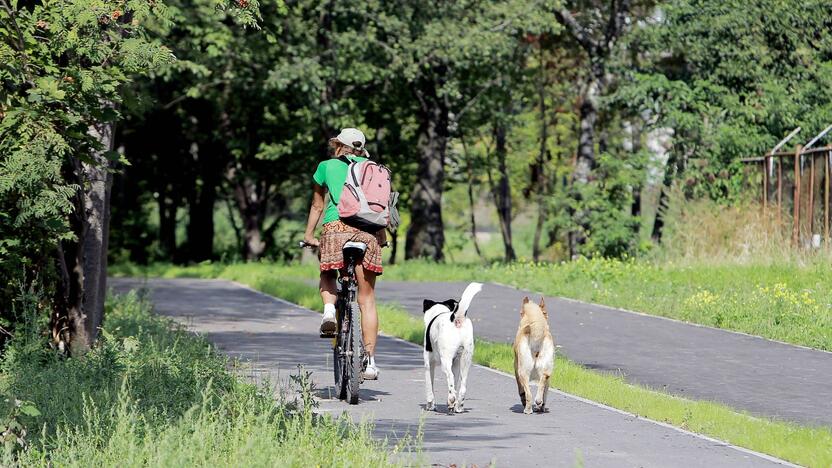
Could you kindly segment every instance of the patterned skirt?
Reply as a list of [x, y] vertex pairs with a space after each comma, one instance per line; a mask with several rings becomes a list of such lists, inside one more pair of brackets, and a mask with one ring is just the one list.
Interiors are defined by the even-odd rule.
[[321, 271], [344, 269], [343, 246], [347, 241], [364, 242], [368, 246], [363, 259], [363, 268], [382, 275], [382, 261], [381, 246], [386, 240], [386, 234], [384, 228], [372, 234], [347, 225], [339, 220], [324, 224], [320, 240], [319, 258]]

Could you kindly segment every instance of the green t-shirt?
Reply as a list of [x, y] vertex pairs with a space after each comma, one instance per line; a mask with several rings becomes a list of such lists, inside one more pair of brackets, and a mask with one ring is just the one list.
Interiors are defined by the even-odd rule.
[[[324, 213], [323, 224], [339, 220], [337, 205], [347, 176], [348, 166], [342, 161], [335, 158], [320, 162], [313, 176], [314, 182], [320, 186], [327, 188], [329, 192], [327, 204]], [[356, 162], [360, 162], [366, 160], [367, 158], [355, 156], [348, 156], [349, 159]]]

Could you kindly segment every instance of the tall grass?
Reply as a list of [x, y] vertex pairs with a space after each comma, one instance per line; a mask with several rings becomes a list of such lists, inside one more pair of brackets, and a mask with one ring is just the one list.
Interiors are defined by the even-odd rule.
[[[270, 389], [254, 387], [231, 374], [228, 361], [214, 351], [206, 341], [174, 326], [171, 321], [152, 315], [149, 304], [132, 294], [109, 301], [105, 335], [101, 343], [83, 358], [60, 358], [46, 348], [42, 337], [35, 334], [18, 334], [3, 358], [0, 391], [7, 398], [30, 402], [41, 414], [33, 416], [17, 415], [14, 419], [28, 428], [25, 449], [6, 454], [4, 463], [25, 466], [301, 466], [330, 465], [357, 466], [386, 466], [396, 462], [390, 455], [397, 450], [372, 439], [370, 426], [358, 426], [346, 420], [314, 416], [311, 404], [275, 400]], [[11, 414], [2, 419], [8, 424]]]
[[792, 215], [784, 210], [779, 212], [773, 201], [765, 212], [759, 202], [739, 201], [728, 206], [705, 199], [697, 200], [685, 200], [681, 193], [674, 193], [674, 199], [666, 213], [666, 226], [661, 245], [652, 254], [653, 261], [664, 262], [725, 265], [732, 264], [775, 265], [786, 264], [803, 265], [823, 262], [828, 263], [832, 258], [832, 250], [825, 247], [815, 248], [810, 245], [810, 235], [822, 233], [823, 226], [820, 219], [815, 220], [813, 233], [809, 232], [808, 222], [804, 219], [801, 228], [801, 244], [797, 246], [792, 245]]

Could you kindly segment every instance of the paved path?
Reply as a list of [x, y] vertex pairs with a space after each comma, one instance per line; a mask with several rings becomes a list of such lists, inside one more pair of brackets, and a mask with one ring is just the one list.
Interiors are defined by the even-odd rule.
[[[173, 317], [206, 336], [226, 353], [252, 361], [256, 375], [289, 376], [300, 362], [311, 371], [320, 391], [322, 411], [337, 413], [348, 411], [354, 419], [373, 417], [377, 434], [394, 439], [416, 431], [420, 418], [424, 418], [423, 449], [431, 464], [474, 463], [483, 466], [493, 461], [499, 466], [575, 466], [579, 460], [592, 467], [644, 466], [671, 467], [775, 466], [778, 461], [643, 419], [556, 392], [550, 392], [550, 413], [529, 416], [522, 414], [512, 377], [478, 366], [473, 368], [469, 377], [469, 396], [464, 414], [451, 416], [423, 410], [423, 374], [420, 347], [389, 337], [381, 337], [377, 346], [382, 373], [380, 381], [364, 383], [360, 405], [352, 406], [325, 398], [332, 384], [328, 341], [317, 338], [318, 315], [308, 310], [224, 281], [178, 279], [174, 280], [150, 280], [146, 283], [158, 312]], [[144, 280], [117, 279], [110, 283], [120, 293], [144, 285]], [[437, 375], [437, 388], [442, 388], [443, 380]]]
[[[746, 335], [623, 311], [607, 307], [546, 296], [553, 333], [561, 352], [574, 361], [597, 370], [622, 373], [628, 380], [694, 399], [713, 400], [760, 415], [770, 416], [812, 425], [832, 426], [832, 353], [798, 347]], [[477, 336], [496, 342], [512, 342], [515, 335], [522, 298], [527, 294], [539, 301], [539, 296], [509, 287], [487, 284], [469, 313]], [[440, 299], [459, 297], [467, 283], [433, 283], [382, 281], [377, 286], [378, 300], [401, 303], [410, 313], [421, 316], [423, 298]]]

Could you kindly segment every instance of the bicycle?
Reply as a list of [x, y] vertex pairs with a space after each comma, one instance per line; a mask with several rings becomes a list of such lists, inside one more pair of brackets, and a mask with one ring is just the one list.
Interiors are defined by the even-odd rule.
[[[322, 338], [333, 338], [333, 362], [336, 394], [340, 400], [345, 400], [350, 404], [358, 404], [359, 387], [363, 380], [363, 374], [366, 369], [368, 359], [365, 352], [361, 327], [361, 313], [357, 300], [357, 288], [356, 266], [362, 262], [367, 245], [361, 242], [346, 242], [342, 249], [345, 266], [345, 275], [340, 272], [337, 284], [336, 315], [336, 332], [334, 336], [320, 334]], [[301, 240], [300, 244], [302, 248], [311, 246]]]

